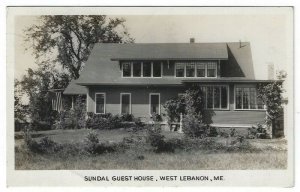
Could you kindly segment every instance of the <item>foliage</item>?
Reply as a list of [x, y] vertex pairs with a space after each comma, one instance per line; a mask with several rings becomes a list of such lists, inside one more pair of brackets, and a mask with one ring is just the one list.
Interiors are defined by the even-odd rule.
[[252, 139], [256, 138], [265, 139], [267, 138], [267, 132], [266, 128], [264, 128], [262, 124], [258, 123], [257, 122], [256, 126], [252, 126], [251, 128], [248, 128], [248, 133], [247, 138]]
[[59, 129], [78, 129], [85, 128], [86, 126], [86, 103], [83, 96], [77, 96], [75, 100], [73, 109], [68, 109], [66, 106], [64, 110], [59, 113], [59, 115], [58, 119], [56, 123], [56, 128]]
[[153, 121], [156, 122], [162, 122], [163, 120], [160, 114], [154, 113], [153, 112], [152, 117]]
[[28, 49], [32, 49], [34, 56], [43, 64], [51, 63], [59, 64], [60, 68], [66, 69], [72, 79], [77, 79], [88, 58], [95, 43], [122, 43], [133, 42], [133, 38], [130, 38], [124, 24], [125, 20], [121, 18], [109, 18], [104, 15], [46, 15], [38, 17], [38, 23], [31, 26], [25, 30], [26, 41], [28, 44]]
[[88, 118], [86, 121], [86, 127], [92, 129], [111, 129], [122, 128], [122, 123], [122, 119], [121, 117], [117, 115], [113, 115], [109, 113], [105, 114], [100, 114], [88, 113]]
[[96, 132], [95, 132], [92, 131], [87, 134], [84, 144], [84, 149], [90, 154], [94, 155], [106, 153], [114, 152], [118, 149], [117, 144], [101, 143], [100, 143]]
[[267, 125], [272, 125], [272, 136], [273, 134], [274, 136], [276, 127], [275, 126], [275, 122], [282, 114], [282, 100], [283, 86], [283, 82], [282, 80], [286, 77], [286, 73], [282, 72], [280, 72], [278, 76], [279, 80], [269, 83], [260, 83], [258, 86], [258, 93], [257, 97], [261, 99], [264, 104], [265, 104], [267, 113], [266, 122]]
[[147, 140], [154, 149], [154, 150], [156, 153], [167, 152], [174, 152], [175, 149], [171, 142], [165, 141], [165, 137], [161, 132], [161, 128], [159, 123], [156, 123], [152, 125], [148, 125], [147, 130]]
[[123, 114], [121, 117], [122, 121], [125, 121], [130, 122], [134, 121], [134, 116], [131, 114]]
[[175, 122], [175, 121], [179, 122], [180, 120], [180, 114], [185, 114], [185, 110], [186, 106], [185, 104], [185, 100], [183, 96], [181, 96], [174, 99], [171, 99], [167, 101], [163, 104], [164, 109], [165, 108], [167, 115], [169, 123], [170, 122]]
[[61, 146], [49, 138], [47, 137], [43, 137], [39, 142], [31, 138], [27, 138], [26, 140], [26, 144], [29, 150], [35, 153], [36, 153], [45, 154], [43, 153], [52, 154], [58, 152], [60, 149], [61, 151]]
[[202, 138], [207, 136], [207, 125], [204, 124], [200, 122], [198, 118], [194, 115], [186, 115], [183, 119], [182, 123], [183, 129], [184, 134], [190, 137], [198, 137]]

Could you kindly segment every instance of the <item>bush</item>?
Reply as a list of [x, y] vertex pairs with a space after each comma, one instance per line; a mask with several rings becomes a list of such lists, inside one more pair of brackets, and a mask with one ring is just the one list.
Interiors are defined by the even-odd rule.
[[69, 108], [65, 107], [66, 110], [61, 111], [58, 116], [58, 121], [56, 121], [55, 126], [56, 129], [78, 129], [85, 128], [86, 126], [86, 104], [83, 98], [79, 96], [78, 96], [75, 101], [73, 109], [67, 109]]
[[117, 115], [113, 115], [109, 113], [107, 114], [100, 114], [88, 113], [88, 118], [86, 122], [86, 127], [92, 129], [110, 129], [121, 128], [122, 126], [122, 118]]
[[84, 144], [85, 145], [84, 149], [90, 154], [96, 155], [99, 154], [107, 153], [116, 151], [119, 146], [117, 144], [113, 143], [114, 144], [104, 143], [99, 143], [99, 140], [97, 136], [97, 133], [92, 131], [87, 134]]
[[134, 121], [134, 116], [131, 114], [124, 114], [121, 116], [121, 120], [123, 121], [130, 122]]
[[27, 138], [26, 140], [26, 144], [29, 150], [35, 153], [46, 154], [51, 154], [57, 152], [63, 148], [58, 144], [56, 143], [52, 140], [47, 137], [43, 137], [39, 142], [30, 138]]
[[207, 126], [200, 122], [196, 117], [197, 116], [191, 115], [186, 115], [183, 119], [183, 130], [184, 134], [190, 137], [198, 137], [203, 138], [207, 136]]
[[165, 152], [174, 152], [174, 147], [171, 142], [167, 142], [164, 140], [165, 136], [161, 134], [161, 129], [160, 124], [157, 123], [153, 125], [149, 125], [147, 128], [147, 140], [154, 149], [154, 151], [158, 153]]

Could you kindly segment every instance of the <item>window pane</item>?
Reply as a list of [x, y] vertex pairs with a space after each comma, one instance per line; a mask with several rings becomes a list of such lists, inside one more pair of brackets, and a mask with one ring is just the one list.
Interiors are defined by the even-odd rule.
[[161, 77], [161, 62], [153, 62], [153, 77]]
[[96, 94], [96, 113], [104, 113], [105, 98], [104, 94]]
[[140, 77], [141, 75], [141, 63], [139, 62], [133, 62], [133, 77]]
[[159, 114], [159, 95], [151, 95], [150, 98], [150, 110], [151, 114], [154, 113]]
[[242, 88], [236, 88], [235, 91], [236, 91], [235, 96], [236, 96], [235, 100], [236, 104], [236, 109], [242, 109]]
[[223, 86], [221, 88], [221, 107], [222, 109], [226, 109], [228, 106], [228, 92], [227, 87]]
[[250, 88], [250, 109], [256, 109], [256, 88]]
[[210, 77], [216, 77], [216, 72], [217, 64], [214, 62], [209, 62], [207, 65], [207, 76]]
[[218, 86], [214, 86], [213, 90], [214, 88], [214, 108], [218, 108], [219, 110], [220, 106], [220, 87]]
[[197, 77], [205, 77], [205, 63], [198, 63], [197, 66]]
[[130, 77], [131, 75], [131, 63], [127, 62], [129, 63], [125, 63], [121, 64], [123, 65], [123, 77]]
[[243, 88], [243, 109], [249, 109], [249, 102], [250, 104], [249, 99], [249, 88]]
[[192, 63], [188, 63], [190, 64], [186, 64], [186, 77], [194, 77], [195, 75], [195, 65]]
[[184, 66], [186, 66], [182, 63], [176, 63], [176, 77], [184, 77]]
[[143, 77], [151, 77], [151, 62], [143, 62]]
[[207, 87], [207, 108], [211, 109], [212, 107], [213, 109], [213, 87]]
[[129, 114], [130, 112], [130, 94], [122, 94], [121, 97], [122, 97], [121, 100], [122, 104], [121, 102], [121, 113], [124, 114]]

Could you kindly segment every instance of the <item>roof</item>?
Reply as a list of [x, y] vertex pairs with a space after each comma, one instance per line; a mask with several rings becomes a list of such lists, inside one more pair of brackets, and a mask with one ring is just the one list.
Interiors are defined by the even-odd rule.
[[63, 94], [68, 95], [83, 95], [87, 94], [87, 88], [84, 86], [79, 85], [77, 84], [77, 80], [72, 80], [64, 91]]
[[227, 48], [225, 43], [154, 43], [156, 44], [150, 43], [146, 44], [145, 43], [141, 44], [97, 44], [94, 49], [100, 52], [104, 47], [108, 51], [112, 50], [111, 60], [129, 60], [152, 59], [152, 60], [159, 59], [170, 59], [168, 60], [184, 59], [188, 60], [193, 59], [227, 59], [228, 57]]
[[239, 42], [231, 42], [229, 43], [184, 43], [132, 44], [95, 44], [90, 56], [78, 80], [71, 82], [69, 87], [65, 90], [64, 94], [70, 94], [83, 93], [83, 87], [74, 86], [76, 84], [85, 86], [92, 85], [180, 85], [187, 80], [193, 80], [193, 78], [175, 78], [172, 76], [168, 76], [160, 78], [121, 78], [119, 60], [170, 60], [185, 60], [208, 59], [225, 59], [224, 63], [221, 63], [227, 72], [224, 77], [216, 79], [217, 78], [209, 78], [195, 79], [195, 81], [207, 82], [234, 81], [254, 81], [255, 79], [250, 44], [249, 42], [243, 42], [241, 47]]

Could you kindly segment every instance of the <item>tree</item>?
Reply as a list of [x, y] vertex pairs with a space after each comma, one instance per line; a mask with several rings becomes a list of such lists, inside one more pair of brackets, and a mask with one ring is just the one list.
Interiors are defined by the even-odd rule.
[[109, 18], [104, 15], [71, 15], [73, 16], [65, 15], [48, 15], [44, 16], [40, 16], [38, 24], [33, 25], [25, 30], [26, 42], [28, 42], [27, 49], [31, 48], [36, 59], [42, 64], [48, 65], [50, 63], [58, 64], [62, 69], [66, 69], [72, 79], [76, 79], [79, 78], [80, 72], [88, 58], [95, 43], [124, 43], [133, 42], [133, 39], [129, 35], [124, 24], [125, 20], [121, 18]]
[[272, 136], [276, 135], [275, 134], [276, 129], [275, 125], [277, 124], [275, 123], [278, 118], [282, 115], [282, 103], [283, 83], [283, 79], [286, 78], [286, 74], [284, 71], [280, 71], [277, 76], [278, 80], [274, 81], [270, 83], [260, 83], [258, 86], [258, 93], [257, 97], [260, 98], [266, 107], [266, 114], [267, 112], [266, 120], [266, 124], [272, 127]]

